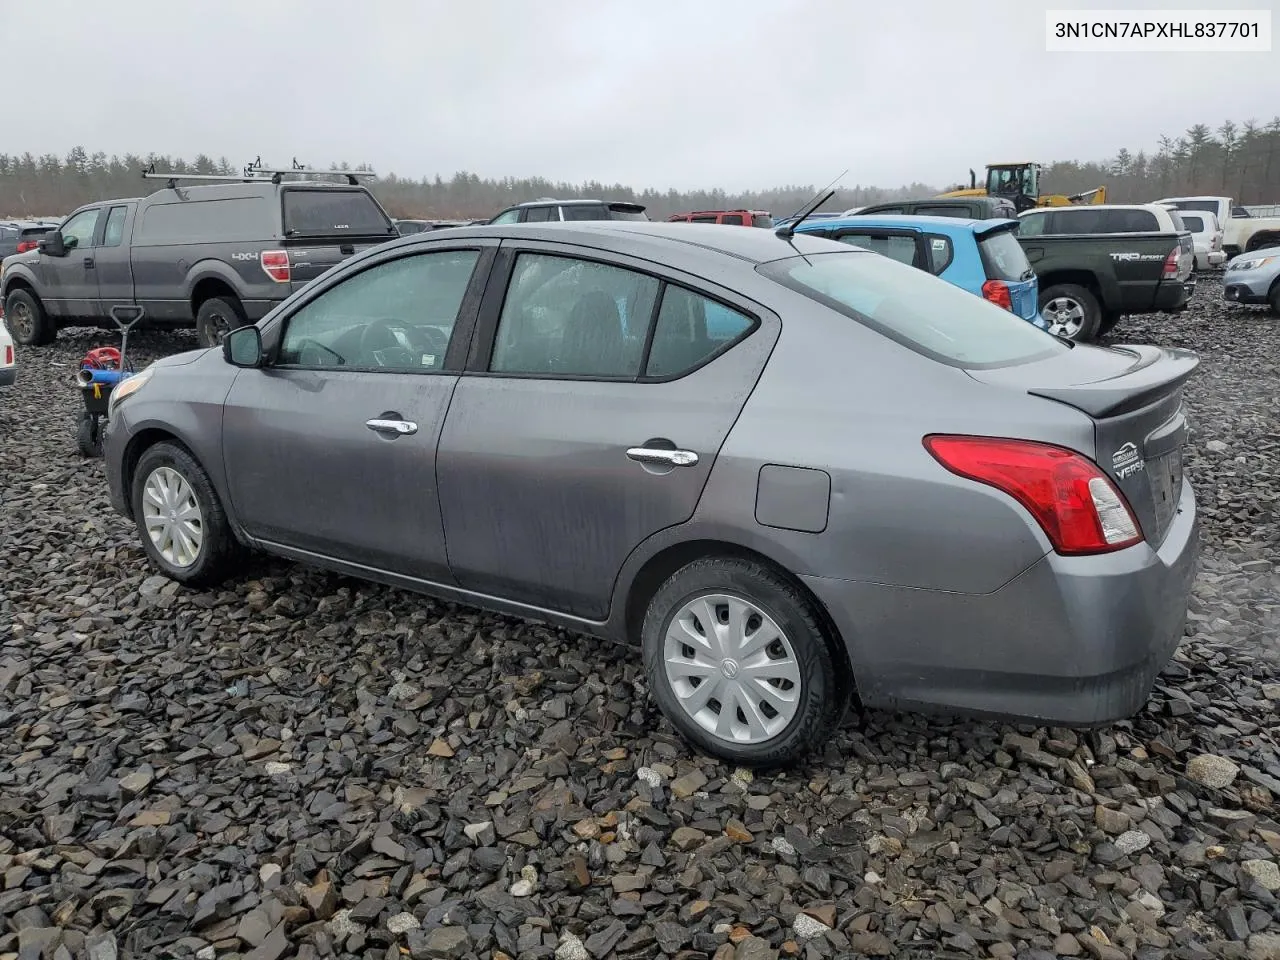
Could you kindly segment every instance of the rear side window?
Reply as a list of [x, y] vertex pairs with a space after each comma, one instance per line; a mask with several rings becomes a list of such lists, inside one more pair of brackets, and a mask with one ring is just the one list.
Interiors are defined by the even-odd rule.
[[647, 377], [658, 378], [676, 377], [701, 365], [752, 328], [754, 321], [746, 315], [679, 286], [669, 284], [665, 287], [645, 373]]
[[124, 225], [128, 207], [122, 206], [113, 206], [109, 211], [104, 233], [103, 247], [112, 247], [120, 245], [123, 239]]
[[1160, 229], [1159, 220], [1152, 211], [1131, 209], [1132, 210], [1115, 210], [1107, 211], [1108, 232], [1124, 233], [1131, 232], [1158, 232]]
[[978, 243], [980, 255], [988, 279], [1015, 281], [1029, 279], [1033, 271], [1028, 259], [1012, 230], [1000, 230], [983, 236]]
[[133, 243], [140, 246], [206, 242], [263, 241], [274, 234], [270, 201], [261, 196], [201, 201], [178, 201], [147, 206], [141, 211], [141, 221], [135, 232]]
[[343, 190], [287, 189], [283, 191], [284, 227], [286, 236], [362, 236], [385, 235], [393, 232], [393, 227], [370, 193], [360, 189]]
[[711, 215], [693, 216], [689, 218], [691, 222], [698, 223], [717, 223], [717, 216], [713, 214]]
[[1019, 225], [1018, 230], [1019, 235], [1026, 237], [1041, 236], [1047, 232], [1049, 213], [1029, 213], [1018, 218]]
[[861, 247], [876, 253], [909, 265], [919, 266], [915, 235], [875, 235], [867, 233], [842, 232], [835, 237], [839, 242]]
[[942, 274], [951, 263], [954, 258], [953, 244], [949, 238], [939, 235], [927, 235], [931, 269], [935, 275]]
[[947, 365], [974, 369], [1009, 365], [1048, 357], [1071, 349], [1066, 344], [1008, 311], [947, 282], [907, 266], [854, 251], [792, 257], [759, 265], [756, 271], [848, 317], [925, 356]]
[[597, 204], [574, 204], [562, 206], [561, 211], [565, 221], [590, 221], [611, 219], [610, 213], [604, 206]]
[[566, 257], [521, 253], [517, 258], [500, 318], [489, 370], [502, 373], [634, 379], [640, 374], [646, 336], [660, 284], [656, 279], [625, 268]]
[[744, 225], [744, 219], [742, 215], [738, 214], [725, 214], [721, 221], [723, 224], [734, 225]]

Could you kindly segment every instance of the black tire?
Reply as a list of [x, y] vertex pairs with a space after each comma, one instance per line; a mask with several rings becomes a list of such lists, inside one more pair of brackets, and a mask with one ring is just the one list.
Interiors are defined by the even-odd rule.
[[209, 347], [219, 345], [225, 333], [245, 324], [245, 315], [239, 302], [233, 297], [213, 297], [201, 303], [196, 314], [196, 328], [199, 347]]
[[78, 420], [75, 433], [77, 449], [81, 456], [88, 458], [97, 458], [102, 456], [102, 447], [100, 426], [89, 413], [83, 413]]
[[1270, 291], [1268, 301], [1271, 313], [1276, 316], [1280, 317], [1280, 282], [1275, 282]]
[[[134, 518], [144, 549], [151, 563], [159, 572], [180, 583], [190, 586], [206, 586], [215, 585], [225, 580], [244, 550], [235, 537], [218, 496], [207, 474], [187, 450], [173, 442], [160, 442], [147, 449], [140, 458], [133, 476], [131, 495]], [[164, 557], [153, 542], [146, 528], [143, 499], [148, 478], [163, 467], [177, 473], [193, 492], [200, 514], [201, 542], [193, 560], [185, 565], [178, 565]]]
[[1044, 314], [1045, 307], [1053, 301], [1068, 301], [1080, 310], [1079, 325], [1074, 331], [1064, 334], [1068, 339], [1078, 342], [1088, 342], [1098, 339], [1102, 322], [1102, 310], [1095, 295], [1088, 289], [1077, 284], [1064, 283], [1051, 286], [1041, 291], [1039, 298], [1039, 306], [1042, 314], [1053, 326], [1054, 320], [1049, 316]]
[[1112, 313], [1105, 315], [1099, 327], [1098, 336], [1104, 336], [1111, 332], [1119, 323], [1124, 315], [1120, 313]]
[[1280, 244], [1280, 234], [1268, 233], [1263, 233], [1251, 237], [1247, 243], [1245, 248], [1245, 252], [1249, 252]]
[[[716, 557], [694, 561], [676, 572], [660, 587], [648, 604], [641, 631], [643, 657], [652, 693], [660, 709], [686, 740], [707, 754], [728, 762], [763, 769], [793, 766], [831, 736], [844, 715], [848, 700], [833, 656], [832, 643], [810, 601], [788, 581], [763, 564], [744, 559]], [[724, 593], [747, 601], [773, 618], [792, 648], [800, 680], [797, 708], [790, 722], [770, 738], [754, 744], [733, 744], [704, 729], [685, 711], [673, 689], [665, 667], [664, 647], [668, 626], [685, 604], [703, 594]]]
[[6, 325], [15, 343], [30, 346], [43, 346], [53, 342], [57, 334], [57, 328], [47, 315], [38, 299], [25, 289], [15, 289], [8, 296], [5, 306]]

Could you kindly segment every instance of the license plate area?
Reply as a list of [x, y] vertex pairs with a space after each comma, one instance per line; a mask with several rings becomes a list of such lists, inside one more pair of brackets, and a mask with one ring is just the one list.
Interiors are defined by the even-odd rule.
[[1176, 510], [1183, 482], [1183, 453], [1180, 445], [1157, 458], [1147, 461], [1147, 471], [1154, 507], [1154, 513], [1156, 524], [1156, 541], [1162, 541]]

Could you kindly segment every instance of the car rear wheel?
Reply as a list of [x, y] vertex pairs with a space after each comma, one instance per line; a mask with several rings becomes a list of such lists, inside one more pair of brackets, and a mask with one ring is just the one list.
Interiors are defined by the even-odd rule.
[[51, 323], [38, 299], [26, 290], [18, 289], [10, 292], [5, 305], [5, 322], [14, 341], [21, 345], [42, 346], [53, 342], [57, 332], [56, 327]]
[[204, 301], [197, 310], [196, 319], [197, 339], [200, 347], [209, 347], [219, 345], [226, 333], [245, 324], [243, 311], [236, 299], [228, 297], [215, 297]]
[[1280, 316], [1280, 281], [1276, 281], [1271, 288], [1268, 301], [1271, 312], [1276, 316]]
[[1074, 284], [1056, 284], [1042, 291], [1040, 298], [1041, 313], [1049, 324], [1049, 332], [1074, 341], [1087, 342], [1096, 339], [1099, 334], [1102, 321], [1101, 309], [1096, 297], [1087, 288]]
[[157, 570], [182, 584], [196, 586], [215, 584], [224, 580], [240, 550], [217, 494], [207, 474], [185, 449], [175, 443], [161, 442], [147, 449], [140, 459], [133, 477], [132, 498], [134, 518], [147, 556]]
[[660, 709], [686, 739], [703, 751], [728, 762], [763, 768], [788, 766], [796, 763], [830, 735], [844, 713], [845, 703], [829, 639], [810, 601], [789, 582], [759, 562], [733, 558], [705, 558], [683, 567], [669, 578], [651, 599], [642, 626], [643, 654], [650, 685]]

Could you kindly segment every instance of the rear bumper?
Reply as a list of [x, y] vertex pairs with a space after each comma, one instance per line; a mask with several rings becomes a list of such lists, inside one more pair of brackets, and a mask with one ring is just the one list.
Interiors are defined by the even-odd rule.
[[6, 386], [14, 384], [16, 380], [16, 367], [11, 366], [9, 367], [0, 368], [0, 386]]
[[1184, 483], [1178, 510], [1159, 549], [1143, 544], [1103, 557], [1064, 557], [1050, 553], [1001, 589], [989, 594], [963, 594], [812, 577], [803, 578], [828, 610], [849, 647], [861, 698], [867, 706], [892, 709], [906, 707], [1085, 727], [1108, 723], [1134, 715], [1145, 704], [1155, 679], [1178, 646], [1185, 629], [1186, 609], [1200, 551], [1199, 524], [1191, 485]]
[[1161, 281], [1156, 291], [1154, 306], [1157, 311], [1170, 312], [1180, 312], [1186, 308], [1195, 288], [1195, 282], [1193, 278], [1184, 281]]

